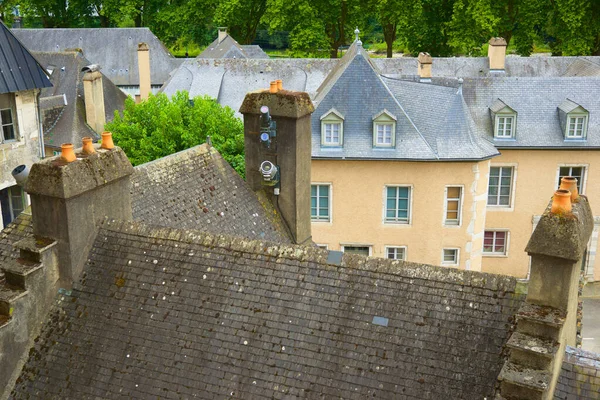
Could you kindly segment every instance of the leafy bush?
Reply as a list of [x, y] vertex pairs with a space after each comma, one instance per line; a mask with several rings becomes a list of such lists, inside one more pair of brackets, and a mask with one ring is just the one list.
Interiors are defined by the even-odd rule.
[[213, 99], [207, 96], [189, 99], [186, 91], [177, 92], [170, 100], [165, 94], [150, 95], [149, 99], [138, 104], [130, 97], [126, 101], [122, 117], [117, 111], [113, 121], [106, 124], [105, 129], [113, 132], [114, 142], [125, 151], [133, 165], [139, 165], [206, 142], [207, 136], [211, 137], [212, 144], [240, 175], [244, 177], [245, 167], [243, 124], [231, 108], [221, 106]]

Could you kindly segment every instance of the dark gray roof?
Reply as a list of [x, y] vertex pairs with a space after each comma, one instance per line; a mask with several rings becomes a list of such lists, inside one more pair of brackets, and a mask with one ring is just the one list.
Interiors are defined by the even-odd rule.
[[46, 52], [64, 51], [70, 49], [81, 49], [84, 55], [91, 63], [98, 64], [102, 67], [102, 72], [116, 85], [139, 85], [139, 78], [137, 60], [137, 44], [143, 42], [149, 45], [150, 53], [151, 83], [161, 85], [167, 81], [170, 73], [182, 63], [183, 59], [174, 58], [156, 36], [147, 28], [57, 28], [55, 29], [13, 29], [12, 31], [31, 51]]
[[[432, 160], [448, 160], [483, 159], [498, 155], [497, 151], [491, 143], [484, 139], [471, 119], [459, 89], [455, 88], [381, 77], [362, 47], [353, 44], [338, 65], [320, 87], [314, 100], [317, 105], [312, 119], [312, 157], [317, 158]], [[384, 149], [373, 147], [373, 117], [385, 110], [396, 116], [396, 144], [394, 148]], [[342, 148], [329, 148], [321, 145], [321, 119], [332, 107], [344, 116]]]
[[510, 334], [512, 317], [521, 303], [514, 278], [344, 254], [340, 266], [329, 264], [327, 250], [243, 239], [175, 229], [156, 229], [133, 223], [107, 222], [100, 230], [79, 283], [74, 284], [72, 293], [62, 296], [35, 345], [12, 394], [12, 398], [252, 398], [345, 398], [480, 399], [493, 396], [497, 377], [504, 359], [502, 348]]
[[[464, 97], [473, 118], [480, 131], [485, 132], [485, 137], [493, 141], [498, 148], [600, 148], [600, 101], [598, 95], [600, 91], [600, 77], [562, 77], [536, 78], [498, 77], [493, 79], [485, 78], [465, 79], [463, 90]], [[579, 105], [589, 112], [587, 141], [564, 140], [564, 134], [559, 118], [559, 106], [573, 103]], [[516, 124], [516, 140], [493, 140], [493, 125], [489, 107], [499, 98], [518, 113]]]
[[561, 373], [554, 395], [554, 400], [596, 400], [600, 399], [600, 354], [586, 351], [568, 346], [567, 347]]
[[207, 232], [232, 234], [249, 238], [289, 243], [290, 241], [282, 222], [266, 198], [259, 199], [255, 193], [251, 191], [243, 180], [213, 147], [204, 144], [136, 167], [132, 180], [132, 198], [134, 219], [155, 225], [203, 230]]
[[200, 58], [218, 59], [222, 58], [243, 59], [269, 59], [268, 55], [257, 45], [239, 45], [228, 33], [220, 42], [218, 37], [201, 53], [196, 58]]
[[20, 91], [35, 89], [39, 89], [51, 86], [51, 84], [43, 69], [29, 52], [27, 48], [20, 43], [6, 26], [0, 20], [0, 94], [5, 93], [12, 93]]
[[[74, 143], [77, 147], [81, 145], [81, 139], [87, 136], [98, 139], [99, 135], [86, 123], [85, 110], [85, 100], [83, 88], [83, 73], [80, 69], [92, 63], [77, 51], [69, 52], [34, 52], [33, 54], [46, 69], [52, 70], [50, 77], [53, 87], [42, 90], [40, 107], [43, 115], [44, 123], [44, 141], [47, 146], [59, 148], [62, 143]], [[105, 76], [103, 76], [103, 86], [105, 109], [105, 117], [107, 122], [112, 121], [114, 117], [114, 111], [123, 111], [126, 95]], [[63, 104], [60, 104], [60, 97], [63, 97]]]

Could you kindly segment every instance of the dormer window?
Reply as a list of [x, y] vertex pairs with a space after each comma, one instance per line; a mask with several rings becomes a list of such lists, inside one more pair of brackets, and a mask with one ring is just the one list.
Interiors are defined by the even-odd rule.
[[343, 123], [344, 119], [343, 115], [336, 110], [332, 108], [321, 117], [321, 145], [327, 147], [339, 147], [343, 146]]
[[395, 146], [395, 139], [396, 117], [386, 110], [384, 110], [374, 116], [373, 121], [373, 147], [392, 148]]
[[567, 139], [584, 139], [584, 129], [586, 124], [586, 120], [587, 120], [586, 116], [569, 116], [568, 128], [566, 136]]
[[515, 139], [517, 112], [506, 104], [500, 99], [496, 99], [490, 107], [490, 111], [494, 122], [494, 139]]
[[569, 99], [566, 99], [558, 108], [560, 124], [564, 135], [564, 140], [586, 140], [587, 136], [587, 128], [589, 112], [580, 105]]

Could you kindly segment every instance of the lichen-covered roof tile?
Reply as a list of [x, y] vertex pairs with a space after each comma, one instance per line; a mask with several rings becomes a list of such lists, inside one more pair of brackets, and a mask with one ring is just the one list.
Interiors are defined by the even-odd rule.
[[[12, 399], [36, 398], [83, 398], [95, 396], [103, 398], [195, 398], [310, 398], [318, 396], [358, 399], [369, 398], [478, 399], [493, 395], [497, 375], [503, 363], [502, 349], [510, 333], [509, 319], [520, 306], [514, 279], [401, 262], [344, 255], [340, 267], [327, 264], [327, 250], [266, 242], [214, 233], [151, 227], [139, 222], [104, 221], [93, 247], [82, 278], [70, 295], [61, 297], [35, 346], [12, 395]], [[474, 274], [499, 283], [491, 289], [470, 286]], [[511, 306], [501, 306], [506, 299], [515, 300]], [[491, 307], [479, 310], [483, 303]]]

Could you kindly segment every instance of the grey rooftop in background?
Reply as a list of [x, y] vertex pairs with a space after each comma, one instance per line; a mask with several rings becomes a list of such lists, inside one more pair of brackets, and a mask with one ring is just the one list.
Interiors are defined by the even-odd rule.
[[150, 47], [150, 54], [151, 84], [156, 85], [161, 85], [169, 79], [169, 74], [178, 67], [183, 61], [172, 56], [159, 39], [147, 28], [56, 28], [52, 29], [12, 29], [13, 34], [31, 51], [46, 52], [64, 51], [70, 49], [81, 49], [85, 58], [92, 63], [101, 65], [103, 73], [117, 86], [139, 85], [137, 54], [138, 43], [144, 42]]

